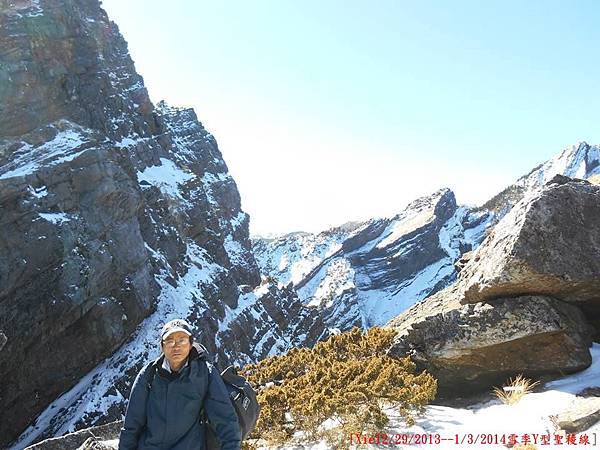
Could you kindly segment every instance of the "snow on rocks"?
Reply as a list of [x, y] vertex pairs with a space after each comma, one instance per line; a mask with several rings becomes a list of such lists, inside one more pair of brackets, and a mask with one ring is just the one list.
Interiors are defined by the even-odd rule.
[[172, 197], [184, 200], [180, 190], [182, 185], [196, 177], [193, 173], [187, 172], [180, 168], [172, 161], [166, 158], [160, 158], [161, 165], [147, 167], [142, 171], [137, 173], [137, 179], [141, 186], [144, 183], [157, 187], [163, 193]]
[[414, 304], [452, 281], [455, 274], [454, 264], [463, 252], [477, 246], [483, 237], [489, 218], [486, 213], [472, 213], [467, 207], [457, 207], [453, 193], [446, 188], [416, 200], [394, 217], [344, 225], [318, 234], [294, 233], [272, 239], [255, 239], [254, 250], [262, 270], [284, 284], [291, 283], [297, 288], [299, 297], [310, 307], [321, 308], [329, 326], [345, 328], [355, 325], [366, 327], [383, 324]]
[[55, 130], [55, 136], [51, 139], [38, 146], [23, 142], [21, 147], [13, 153], [11, 161], [0, 167], [0, 180], [31, 175], [42, 167], [56, 165], [71, 161], [89, 149], [92, 144], [90, 138], [93, 132], [64, 120], [51, 127]]
[[56, 225], [61, 223], [70, 221], [72, 217], [68, 214], [64, 213], [43, 213], [41, 212], [37, 214], [45, 220], [52, 223]]

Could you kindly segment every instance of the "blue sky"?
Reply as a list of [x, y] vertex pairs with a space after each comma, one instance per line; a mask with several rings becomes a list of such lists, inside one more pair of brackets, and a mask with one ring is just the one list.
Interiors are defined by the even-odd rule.
[[243, 209], [251, 215], [251, 234], [265, 234], [298, 230], [315, 231], [348, 221], [395, 214], [411, 200], [445, 186], [453, 189], [460, 204], [479, 204], [537, 165], [579, 140], [600, 144], [600, 92], [599, 85], [600, 3], [589, 1], [455, 1], [304, 1], [103, 0], [103, 6], [124, 34], [137, 67], [154, 101], [164, 99], [174, 106], [192, 106], [205, 127], [213, 133], [241, 193]]

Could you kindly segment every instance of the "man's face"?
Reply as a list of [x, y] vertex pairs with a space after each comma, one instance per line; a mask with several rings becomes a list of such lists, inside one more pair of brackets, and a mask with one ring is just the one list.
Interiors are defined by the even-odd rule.
[[188, 356], [191, 349], [190, 338], [186, 333], [179, 331], [171, 334], [162, 341], [162, 348], [166, 358], [168, 360], [170, 367], [179, 367], [185, 360]]

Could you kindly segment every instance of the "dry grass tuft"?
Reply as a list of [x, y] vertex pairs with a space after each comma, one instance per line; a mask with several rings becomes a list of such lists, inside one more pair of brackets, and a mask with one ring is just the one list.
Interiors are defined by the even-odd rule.
[[514, 378], [509, 379], [508, 383], [501, 388], [496, 387], [493, 391], [497, 398], [505, 404], [510, 405], [516, 404], [525, 395], [533, 392], [533, 389], [540, 383], [537, 381], [533, 381], [521, 375], [519, 375]]

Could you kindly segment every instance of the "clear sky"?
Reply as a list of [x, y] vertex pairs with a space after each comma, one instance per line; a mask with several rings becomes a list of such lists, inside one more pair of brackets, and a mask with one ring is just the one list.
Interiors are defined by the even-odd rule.
[[301, 230], [317, 231], [352, 220], [394, 215], [410, 201], [445, 186], [453, 189], [460, 204], [480, 204], [535, 166], [581, 140], [600, 145], [600, 25], [600, 1], [528, 1], [272, 0], [103, 0], [103, 6], [122, 31], [153, 101], [165, 100], [175, 106], [192, 106], [205, 127], [214, 135], [242, 197], [242, 208], [251, 215], [250, 230], [253, 235]]

